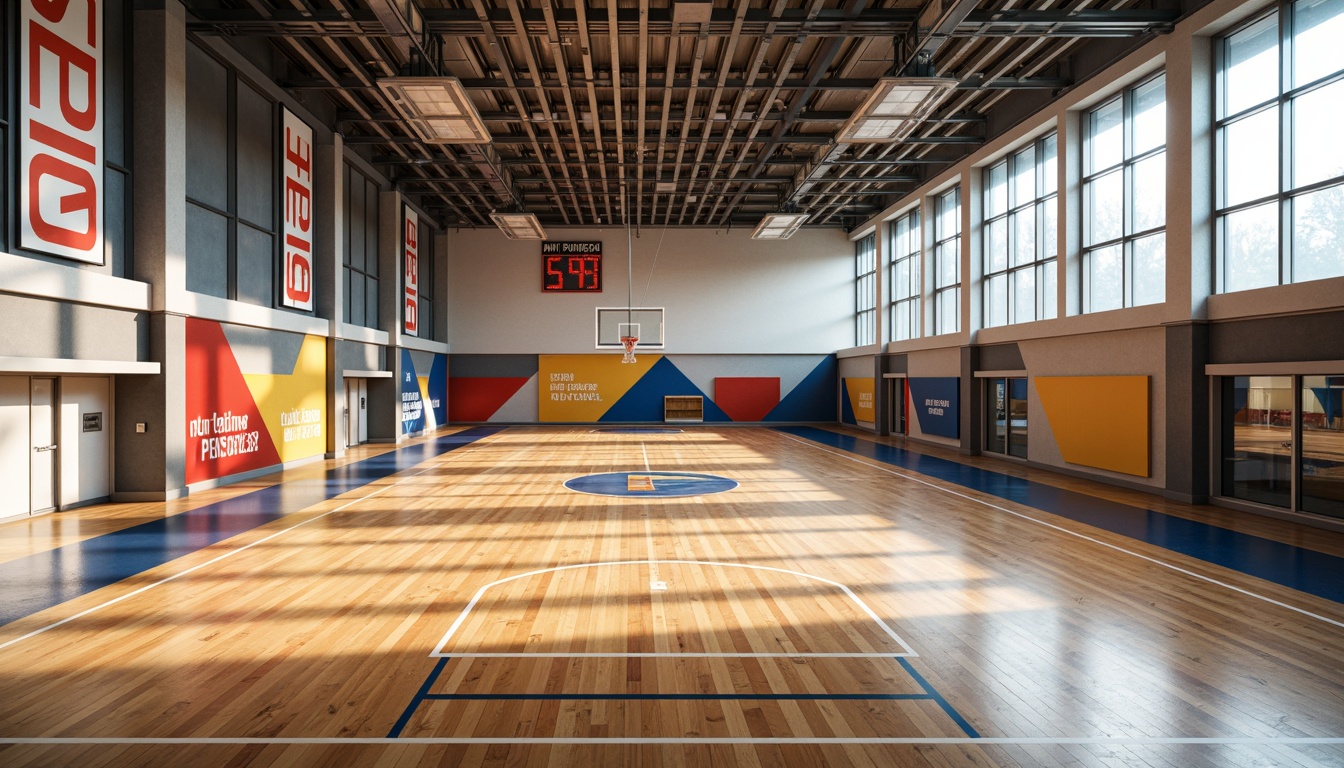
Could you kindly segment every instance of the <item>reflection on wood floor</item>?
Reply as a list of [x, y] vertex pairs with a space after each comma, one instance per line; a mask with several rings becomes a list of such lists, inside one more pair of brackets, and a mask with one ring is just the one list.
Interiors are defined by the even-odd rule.
[[[964, 488], [916, 480], [781, 432], [761, 429], [690, 429], [678, 434], [601, 434], [586, 428], [512, 428], [393, 476], [0, 628], [0, 765], [91, 765], [437, 765], [1306, 766], [1344, 765], [1344, 606]], [[561, 483], [580, 474], [651, 470], [718, 474], [741, 484], [727, 493], [684, 498], [601, 497], [568, 492]], [[1344, 536], [1255, 519], [1241, 524], [1329, 554], [1344, 552]], [[79, 538], [68, 533], [20, 544], [10, 527], [0, 526], [8, 561]], [[80, 511], [86, 531], [116, 530], [124, 508]], [[1139, 495], [1067, 480], [1067, 485], [1113, 498]], [[1191, 518], [1225, 514], [1188, 507]]]

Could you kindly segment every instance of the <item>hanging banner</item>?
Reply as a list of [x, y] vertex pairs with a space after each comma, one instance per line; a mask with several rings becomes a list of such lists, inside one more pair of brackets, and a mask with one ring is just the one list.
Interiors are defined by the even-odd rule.
[[92, 264], [104, 264], [103, 193], [103, 30], [96, 3], [55, 3], [48, 0], [20, 0], [19, 147], [20, 245], [28, 249]]
[[407, 206], [404, 209], [403, 242], [404, 251], [403, 266], [405, 298], [404, 331], [407, 335], [418, 337], [418, 215]]
[[282, 235], [284, 254], [283, 305], [305, 311], [312, 311], [313, 264], [312, 249], [313, 236], [312, 129], [287, 109], [283, 109], [283, 139], [284, 175], [282, 197], [284, 201], [284, 217]]

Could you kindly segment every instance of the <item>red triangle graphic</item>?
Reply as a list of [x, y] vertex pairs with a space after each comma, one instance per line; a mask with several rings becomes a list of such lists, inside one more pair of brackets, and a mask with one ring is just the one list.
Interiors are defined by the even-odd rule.
[[486, 422], [529, 381], [531, 377], [471, 377], [449, 378], [449, 422]]
[[278, 452], [241, 372], [220, 323], [188, 317], [185, 330], [186, 342], [186, 480], [188, 484], [279, 464]]

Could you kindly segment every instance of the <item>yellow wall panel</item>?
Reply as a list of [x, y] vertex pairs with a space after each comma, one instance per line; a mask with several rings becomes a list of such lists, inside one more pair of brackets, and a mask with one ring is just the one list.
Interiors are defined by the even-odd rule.
[[539, 399], [539, 422], [571, 422], [588, 423], [598, 421], [612, 405], [623, 396], [661, 359], [661, 355], [639, 354], [635, 364], [623, 364], [621, 354], [540, 355], [538, 379]]
[[1076, 377], [1034, 377], [1035, 387], [1065, 463], [1110, 470], [1142, 477], [1150, 477], [1149, 456], [1149, 384], [1147, 376], [1080, 376]]

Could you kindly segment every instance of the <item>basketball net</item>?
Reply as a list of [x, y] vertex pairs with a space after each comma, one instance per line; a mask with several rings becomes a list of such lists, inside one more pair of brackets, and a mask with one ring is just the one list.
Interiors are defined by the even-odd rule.
[[624, 348], [624, 354], [621, 363], [637, 363], [634, 350], [638, 340], [638, 336], [621, 336], [620, 341]]

